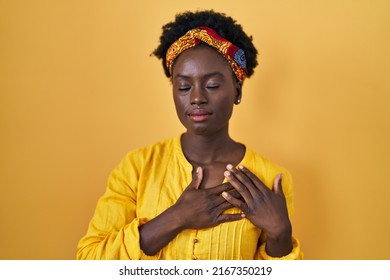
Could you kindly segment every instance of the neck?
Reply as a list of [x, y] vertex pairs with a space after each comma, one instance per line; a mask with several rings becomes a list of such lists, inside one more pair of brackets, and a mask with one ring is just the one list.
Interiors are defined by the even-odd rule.
[[181, 142], [184, 154], [189, 161], [194, 163], [203, 164], [211, 163], [216, 161], [220, 161], [225, 158], [228, 151], [232, 149], [237, 143], [233, 141], [230, 137], [227, 131], [221, 131], [212, 135], [196, 135], [191, 133], [187, 131], [187, 132], [182, 135]]

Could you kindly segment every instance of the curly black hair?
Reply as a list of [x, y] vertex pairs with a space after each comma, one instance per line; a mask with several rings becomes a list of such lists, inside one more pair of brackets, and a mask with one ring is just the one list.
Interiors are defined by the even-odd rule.
[[160, 38], [160, 45], [156, 48], [152, 54], [153, 55], [162, 60], [163, 69], [167, 77], [170, 77], [170, 73], [166, 66], [166, 53], [168, 49], [174, 42], [188, 31], [194, 28], [201, 26], [209, 27], [217, 31], [219, 35], [226, 39], [235, 45], [244, 50], [246, 58], [247, 73], [247, 77], [249, 77], [253, 74], [254, 70], [258, 63], [257, 60], [257, 51], [252, 42], [253, 38], [245, 33], [241, 25], [237, 24], [233, 18], [223, 13], [214, 12], [213, 10], [204, 10], [206, 11], [188, 12], [177, 14], [174, 21], [168, 23], [162, 27], [163, 32]]

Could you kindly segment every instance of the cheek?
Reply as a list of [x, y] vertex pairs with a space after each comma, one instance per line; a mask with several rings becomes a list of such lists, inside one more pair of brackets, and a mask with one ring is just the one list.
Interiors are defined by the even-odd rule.
[[232, 115], [233, 111], [234, 104], [232, 103], [230, 103], [229, 106], [225, 107], [225, 114], [228, 119], [230, 119]]
[[183, 110], [184, 104], [182, 98], [181, 99], [178, 95], [174, 95], [173, 98], [173, 102], [174, 100], [175, 107], [177, 111], [182, 110]]
[[176, 96], [173, 97], [176, 112], [180, 120], [183, 121], [185, 117], [185, 113], [186, 103], [185, 98], [180, 97]]
[[223, 100], [219, 100], [218, 103], [217, 110], [215, 111], [217, 115], [217, 118], [221, 120], [222, 121], [226, 121], [230, 120], [231, 117], [233, 112], [234, 102], [229, 98], [227, 98]]
[[230, 92], [230, 93], [223, 96], [218, 102], [218, 104], [220, 104], [221, 109], [225, 111], [226, 112], [230, 112], [233, 110], [235, 97], [236, 96], [234, 92]]

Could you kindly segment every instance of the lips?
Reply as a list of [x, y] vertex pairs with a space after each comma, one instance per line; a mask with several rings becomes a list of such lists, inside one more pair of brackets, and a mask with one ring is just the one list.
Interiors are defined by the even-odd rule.
[[194, 109], [189, 112], [188, 115], [191, 120], [195, 122], [203, 122], [207, 120], [208, 120], [211, 115], [211, 112], [207, 111], [208, 110], [197, 108], [199, 109]]

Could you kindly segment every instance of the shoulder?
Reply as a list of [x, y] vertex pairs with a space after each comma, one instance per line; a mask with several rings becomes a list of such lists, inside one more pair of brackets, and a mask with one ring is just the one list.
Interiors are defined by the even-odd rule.
[[257, 170], [261, 170], [264, 172], [286, 172], [288, 173], [287, 169], [283, 166], [277, 163], [254, 151], [249, 148], [247, 148], [246, 153], [246, 161], [251, 164], [253, 168]]
[[180, 149], [181, 148], [176, 146], [181, 143], [178, 137], [175, 138], [167, 139], [156, 143], [135, 149], [127, 153], [115, 167], [111, 173], [111, 177], [134, 178], [139, 178], [143, 172], [150, 170], [155, 169], [165, 164], [168, 159], [174, 154], [176, 149]]
[[174, 147], [176, 138], [169, 138], [171, 139], [166, 139], [155, 143], [138, 148], [131, 151], [127, 153], [127, 156], [130, 156], [142, 154], [147, 154], [151, 152], [152, 151], [164, 151], [173, 147]]
[[133, 164], [140, 165], [150, 163], [153, 159], [161, 160], [167, 156], [176, 152], [177, 149], [180, 149], [180, 141], [179, 137], [178, 137], [168, 139], [149, 145], [135, 149], [127, 153], [123, 159], [121, 164]]
[[249, 169], [263, 180], [266, 185], [270, 187], [272, 186], [274, 180], [279, 173], [282, 173], [284, 183], [288, 185], [292, 184], [291, 174], [285, 167], [275, 162], [270, 160], [264, 156], [248, 148], [247, 147], [244, 165], [247, 165], [248, 170]]

